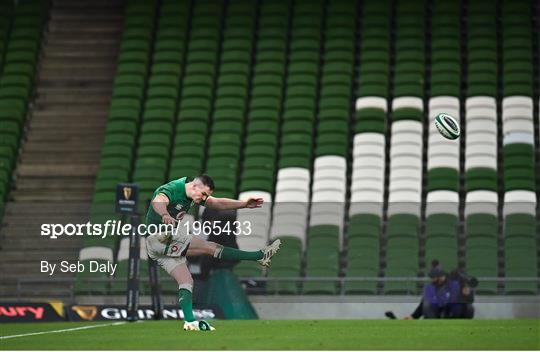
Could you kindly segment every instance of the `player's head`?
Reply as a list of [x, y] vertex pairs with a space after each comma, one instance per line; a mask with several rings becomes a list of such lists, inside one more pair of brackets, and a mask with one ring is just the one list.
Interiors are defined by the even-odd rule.
[[198, 204], [202, 201], [202, 202], [206, 201], [207, 197], [211, 195], [215, 188], [213, 179], [207, 175], [203, 174], [196, 177], [191, 183], [192, 184], [190, 197], [194, 202]]

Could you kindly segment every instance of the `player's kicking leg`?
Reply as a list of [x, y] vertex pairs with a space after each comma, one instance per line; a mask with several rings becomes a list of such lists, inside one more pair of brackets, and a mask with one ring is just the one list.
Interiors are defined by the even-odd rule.
[[170, 273], [170, 274], [177, 282], [179, 286], [178, 300], [180, 308], [183, 312], [184, 316], [184, 322], [183, 329], [191, 331], [206, 330], [212, 331], [216, 329], [209, 324], [209, 323], [203, 320], [198, 321], [194, 318], [192, 306], [192, 300], [193, 280], [190, 272], [185, 263], [176, 266]]
[[225, 247], [221, 245], [195, 237], [193, 237], [190, 242], [190, 246], [187, 252], [187, 256], [210, 255], [216, 258], [226, 260], [247, 260], [256, 261], [264, 267], [268, 267], [270, 264], [272, 256], [276, 254], [280, 247], [281, 241], [278, 239], [273, 242], [262, 249], [257, 251], [244, 251], [229, 247]]
[[178, 300], [180, 308], [183, 312], [184, 316], [184, 330], [216, 330], [204, 320], [196, 321], [193, 314], [192, 303], [193, 280], [186, 263], [185, 250], [190, 243], [166, 243], [162, 243], [162, 237], [153, 235], [146, 238], [146, 246], [149, 257], [153, 259], [168, 273], [174, 278], [177, 283], [179, 288], [178, 295]]

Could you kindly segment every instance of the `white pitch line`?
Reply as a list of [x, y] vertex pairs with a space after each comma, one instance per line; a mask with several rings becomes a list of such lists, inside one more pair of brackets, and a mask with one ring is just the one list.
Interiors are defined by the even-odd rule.
[[72, 331], [83, 330], [87, 329], [103, 327], [121, 325], [126, 324], [126, 322], [114, 322], [116, 323], [106, 324], [99, 324], [87, 326], [78, 327], [74, 328], [63, 329], [46, 331], [38, 332], [23, 334], [4, 336], [0, 336], [0, 340], [21, 337], [39, 335], [54, 333], [60, 333]]

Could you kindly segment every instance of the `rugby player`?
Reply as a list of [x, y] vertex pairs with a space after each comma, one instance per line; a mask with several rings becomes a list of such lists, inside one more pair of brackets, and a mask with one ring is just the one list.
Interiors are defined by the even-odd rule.
[[[277, 240], [258, 251], [244, 251], [224, 246], [193, 236], [187, 232], [181, 233], [182, 228], [178, 227], [176, 231], [150, 235], [146, 240], [148, 256], [154, 260], [175, 279], [179, 287], [178, 298], [180, 307], [184, 314], [184, 330], [215, 330], [206, 321], [196, 321], [193, 315], [192, 306], [193, 279], [186, 263], [186, 256], [206, 255], [225, 260], [247, 260], [256, 261], [264, 267], [269, 266], [271, 258], [279, 250], [281, 240]], [[146, 215], [146, 224], [161, 224], [174, 225], [179, 222], [194, 204], [199, 204], [211, 209], [220, 210], [232, 210], [246, 208], [252, 209], [261, 207], [263, 203], [263, 198], [249, 198], [245, 200], [212, 197], [211, 195], [214, 190], [214, 181], [207, 175], [201, 175], [192, 179], [184, 177], [172, 181], [157, 188], [153, 194], [152, 200]]]

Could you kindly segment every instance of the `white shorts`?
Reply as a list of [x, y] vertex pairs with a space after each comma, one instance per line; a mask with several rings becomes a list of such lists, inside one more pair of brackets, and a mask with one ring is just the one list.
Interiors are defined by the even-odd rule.
[[146, 238], [146, 245], [148, 256], [159, 264], [169, 275], [176, 266], [186, 263], [186, 254], [192, 237], [186, 234], [182, 235], [151, 235]]

